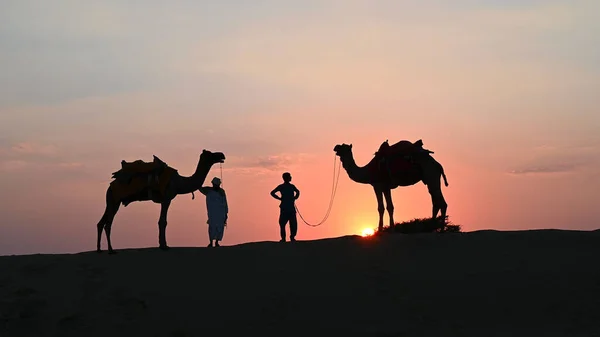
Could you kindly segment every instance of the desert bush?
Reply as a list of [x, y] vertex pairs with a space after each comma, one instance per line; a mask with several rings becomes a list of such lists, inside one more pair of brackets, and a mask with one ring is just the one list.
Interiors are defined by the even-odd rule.
[[376, 232], [376, 234], [391, 233], [413, 234], [418, 233], [425, 233], [440, 232], [443, 224], [445, 224], [445, 232], [461, 232], [461, 226], [453, 223], [449, 221], [447, 215], [443, 220], [441, 216], [435, 219], [429, 218], [417, 218], [407, 221], [395, 224], [391, 227], [383, 227], [382, 233]]

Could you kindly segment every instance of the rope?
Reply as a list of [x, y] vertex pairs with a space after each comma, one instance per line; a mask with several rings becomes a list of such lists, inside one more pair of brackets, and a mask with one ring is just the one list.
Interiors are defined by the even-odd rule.
[[223, 172], [222, 163], [218, 163], [221, 165], [219, 165], [220, 167], [220, 172], [221, 186], [224, 186], [223, 179]]
[[[219, 163], [220, 171], [221, 186], [222, 190], [224, 185], [223, 180], [223, 170], [222, 163]], [[226, 219], [224, 227], [227, 228], [228, 226], [227, 221]]]
[[[220, 172], [221, 186], [224, 186], [223, 181], [223, 172], [222, 163], [218, 163], [220, 164]], [[195, 199], [194, 192], [195, 191], [190, 192], [192, 193], [192, 200], [194, 200]]]
[[302, 221], [307, 225], [312, 227], [316, 227], [322, 225], [328, 218], [331, 213], [332, 208], [336, 193], [339, 180], [339, 176], [341, 171], [341, 160], [338, 164], [337, 178], [336, 175], [336, 166], [337, 156], [334, 155], [333, 177], [332, 182], [332, 188], [330, 200], [328, 208], [326, 214], [322, 220], [317, 224], [311, 224], [307, 222], [301, 214], [297, 206], [295, 204], [295, 208]]

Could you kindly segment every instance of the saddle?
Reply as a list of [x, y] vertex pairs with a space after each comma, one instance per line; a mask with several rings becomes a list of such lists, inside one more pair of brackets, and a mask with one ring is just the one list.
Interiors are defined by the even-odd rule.
[[390, 180], [392, 175], [401, 171], [406, 171], [404, 172], [419, 170], [415, 160], [419, 155], [435, 153], [434, 152], [423, 148], [423, 143], [421, 139], [413, 143], [409, 141], [405, 140], [400, 141], [392, 145], [386, 139], [380, 146], [378, 150], [375, 154], [374, 163], [372, 170], [381, 180]]
[[423, 148], [423, 144], [422, 140], [418, 140], [412, 144], [410, 141], [403, 140], [396, 143], [390, 146], [387, 139], [380, 145], [379, 150], [375, 153], [375, 157], [384, 158], [382, 159], [395, 157], [397, 156], [412, 157], [416, 155], [425, 153], [430, 154], [434, 153], [434, 152]]
[[117, 171], [112, 173], [112, 178], [119, 180], [122, 182], [127, 181], [132, 177], [136, 175], [143, 174], [152, 174], [157, 175], [161, 173], [168, 165], [163, 161], [157, 157], [158, 156], [153, 155], [153, 162], [146, 162], [142, 160], [136, 160], [132, 162], [128, 162], [124, 160], [121, 161], [121, 169]]
[[146, 162], [142, 160], [136, 160], [132, 162], [128, 162], [124, 160], [121, 161], [121, 169], [112, 173], [113, 180], [110, 184], [115, 200], [121, 200], [126, 207], [132, 201], [150, 200], [164, 197], [167, 185], [171, 177], [177, 170], [170, 167], [163, 161], [156, 156], [153, 156], [153, 162]]
[[124, 161], [126, 160], [121, 160], [121, 168], [118, 172], [124, 172], [143, 173], [150, 172], [160, 168], [164, 168], [168, 165], [158, 157], [153, 155], [153, 158], [151, 163], [143, 161], [144, 160], [139, 159], [135, 161], [129, 162]]

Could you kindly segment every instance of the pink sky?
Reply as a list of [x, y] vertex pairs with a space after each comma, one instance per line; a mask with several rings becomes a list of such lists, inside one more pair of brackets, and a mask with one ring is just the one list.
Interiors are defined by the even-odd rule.
[[[352, 143], [357, 164], [365, 165], [383, 140], [422, 140], [446, 170], [450, 186], [444, 189], [450, 219], [468, 231], [483, 229], [509, 230], [539, 228], [596, 229], [600, 209], [596, 195], [600, 187], [600, 119], [597, 89], [600, 85], [600, 24], [592, 16], [600, 10], [596, 1], [542, 2], [458, 1], [451, 6], [443, 1], [277, 1], [264, 0], [251, 4], [172, 2], [149, 1], [135, 7], [116, 1], [81, 3], [73, 1], [40, 2], [4, 1], [0, 6], [0, 43], [6, 47], [0, 54], [0, 183], [2, 224], [0, 228], [0, 254], [76, 252], [95, 249], [96, 224], [104, 208], [104, 192], [121, 160], [151, 160], [155, 154], [185, 175], [192, 174], [202, 148], [226, 153], [223, 175], [231, 212], [223, 244], [278, 239], [277, 203], [268, 192], [281, 182], [281, 173], [289, 170], [302, 194], [297, 204], [307, 221], [318, 222], [324, 215], [329, 201], [335, 144]], [[305, 240], [360, 233], [366, 227], [377, 226], [376, 198], [370, 186], [353, 183], [342, 171], [332, 214], [323, 226], [312, 228], [300, 223], [298, 239]], [[135, 203], [121, 209], [112, 228], [114, 248], [157, 247], [159, 204]], [[198, 194], [178, 196], [171, 205], [167, 235], [170, 246], [204, 246], [207, 242], [205, 199]], [[419, 184], [393, 190], [397, 221], [429, 216], [431, 206], [426, 186]], [[215, 165], [206, 182], [220, 172]]]

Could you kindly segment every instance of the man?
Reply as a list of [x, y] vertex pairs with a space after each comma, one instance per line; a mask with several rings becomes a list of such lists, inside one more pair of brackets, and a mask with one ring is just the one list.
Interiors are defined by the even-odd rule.
[[213, 241], [215, 241], [215, 246], [219, 247], [219, 241], [221, 241], [223, 237], [224, 227], [226, 226], [228, 217], [228, 206], [225, 191], [220, 186], [222, 181], [217, 177], [212, 178], [212, 187], [206, 186], [199, 189], [200, 192], [206, 196], [206, 202], [208, 217], [207, 223], [210, 243], [209, 243], [208, 247], [213, 247]]
[[[292, 178], [290, 173], [286, 172], [282, 175], [284, 182], [270, 192], [271, 196], [276, 199], [281, 201], [280, 206], [280, 212], [279, 221], [281, 238], [280, 242], [286, 242], [286, 233], [285, 226], [289, 221], [290, 233], [290, 241], [295, 241], [295, 237], [297, 232], [297, 222], [295, 204], [295, 200], [299, 198], [300, 192], [291, 182]], [[277, 196], [276, 192], [280, 192], [281, 196]]]

